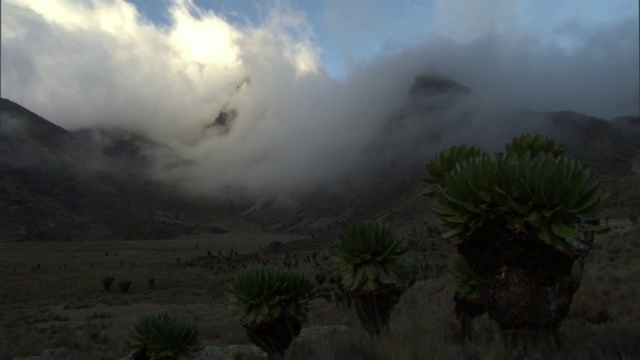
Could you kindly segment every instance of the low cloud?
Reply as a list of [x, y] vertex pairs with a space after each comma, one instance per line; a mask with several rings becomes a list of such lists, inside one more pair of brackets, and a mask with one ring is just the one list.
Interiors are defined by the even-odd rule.
[[[157, 26], [142, 17], [134, 6], [122, 0], [85, 2], [70, 0], [2, 0], [2, 96], [17, 102], [70, 130], [92, 127], [116, 127], [138, 132], [170, 147], [183, 162], [167, 161], [163, 154], [156, 157], [158, 176], [179, 181], [189, 189], [214, 194], [230, 186], [257, 192], [297, 192], [359, 176], [380, 162], [426, 162], [429, 155], [447, 145], [462, 142], [490, 145], [529, 127], [516, 119], [504, 119], [512, 109], [571, 110], [605, 118], [639, 114], [638, 21], [636, 15], [611, 23], [591, 25], [570, 22], [559, 28], [558, 36], [572, 39], [568, 42], [548, 41], [535, 35], [514, 35], [491, 28], [488, 21], [464, 25], [478, 36], [463, 36], [462, 28], [432, 34], [422, 43], [352, 64], [344, 79], [336, 80], [325, 74], [318, 59], [322, 51], [316, 44], [312, 27], [305, 14], [278, 2], [261, 24], [237, 26], [215, 13], [199, 9], [189, 0], [174, 0], [167, 9], [171, 21], [165, 27]], [[417, 74], [438, 74], [460, 82], [474, 91], [453, 105], [431, 110], [411, 103], [408, 92]], [[228, 132], [213, 131], [212, 125], [221, 111], [236, 111]], [[442, 20], [452, 15], [443, 9]], [[394, 116], [405, 120], [393, 123]]]

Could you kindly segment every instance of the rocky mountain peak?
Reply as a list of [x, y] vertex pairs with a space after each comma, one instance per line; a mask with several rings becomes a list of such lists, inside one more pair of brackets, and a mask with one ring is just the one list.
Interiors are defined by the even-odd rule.
[[427, 97], [432, 95], [453, 94], [451, 93], [460, 94], [467, 94], [472, 92], [469, 88], [453, 80], [446, 77], [433, 75], [420, 75], [415, 77], [414, 82], [409, 91], [409, 95], [412, 97]]

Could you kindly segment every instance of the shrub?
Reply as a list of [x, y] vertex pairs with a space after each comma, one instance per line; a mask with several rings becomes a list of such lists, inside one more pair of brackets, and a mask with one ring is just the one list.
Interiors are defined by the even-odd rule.
[[104, 292], [109, 292], [111, 287], [115, 279], [114, 277], [106, 276], [101, 279], [102, 286], [103, 285]]
[[123, 281], [118, 283], [118, 288], [119, 288], [121, 292], [125, 293], [128, 292], [129, 289], [132, 283], [131, 281]]
[[451, 281], [454, 286], [456, 291], [459, 295], [460, 298], [470, 301], [480, 298], [480, 290], [479, 292], [480, 281], [471, 268], [463, 256], [457, 256], [453, 261], [450, 269]]
[[133, 342], [129, 345], [135, 350], [131, 359], [142, 360], [165, 360], [192, 359], [202, 348], [202, 343], [198, 328], [192, 323], [184, 320], [171, 313], [161, 311], [144, 316], [138, 320], [134, 327], [134, 331], [129, 335]]

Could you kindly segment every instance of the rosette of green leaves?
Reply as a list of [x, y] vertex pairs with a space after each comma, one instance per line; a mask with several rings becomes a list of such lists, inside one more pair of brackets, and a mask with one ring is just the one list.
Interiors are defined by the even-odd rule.
[[202, 348], [201, 338], [197, 327], [192, 323], [184, 320], [171, 313], [162, 311], [144, 316], [134, 325], [134, 330], [130, 335], [132, 342], [131, 347], [135, 349], [139, 352], [144, 352], [143, 357], [161, 360], [178, 360], [194, 358]]
[[461, 234], [466, 235], [471, 233], [473, 228], [479, 225], [480, 221], [489, 216], [493, 210], [502, 206], [499, 202], [502, 194], [497, 192], [493, 187], [498, 168], [495, 157], [487, 154], [464, 160], [452, 167], [439, 183], [434, 186], [431, 195], [436, 200], [431, 209], [438, 217], [440, 223], [452, 229], [441, 236], [447, 238]]
[[[427, 164], [428, 177], [422, 179], [429, 184], [440, 184], [448, 173], [460, 163], [468, 159], [475, 158], [480, 156], [485, 153], [479, 149], [480, 148], [463, 145], [461, 146], [454, 146], [448, 149], [443, 150], [436, 156], [434, 160]], [[431, 194], [429, 191], [427, 195]]]
[[554, 140], [538, 135], [525, 134], [512, 140], [512, 142], [506, 145], [506, 155], [520, 157], [527, 155], [532, 158], [541, 153], [550, 154], [557, 158], [565, 153], [564, 150], [555, 144]]
[[479, 298], [480, 294], [479, 289], [480, 281], [463, 256], [457, 256], [453, 261], [450, 269], [451, 281], [455, 287], [455, 289], [459, 296], [467, 301]]
[[397, 289], [405, 289], [413, 285], [417, 277], [418, 269], [416, 263], [400, 258], [408, 249], [389, 227], [383, 224], [375, 222], [364, 222], [345, 227], [337, 242], [334, 242], [331, 251], [332, 256], [331, 263], [341, 281], [341, 286], [347, 290], [363, 293], [368, 292], [375, 292], [380, 289], [390, 287]]
[[563, 155], [557, 157], [552, 154], [541, 153], [530, 159], [498, 159], [502, 180], [493, 187], [502, 197], [503, 206], [509, 209], [512, 214], [511, 223], [515, 230], [532, 232], [547, 243], [565, 251], [571, 251], [572, 244], [565, 239], [579, 237], [579, 231], [597, 231], [602, 227], [586, 224], [584, 221], [597, 218], [597, 211], [606, 196], [601, 192], [599, 182], [594, 180], [590, 171], [583, 168], [579, 161], [571, 159]]
[[304, 322], [309, 311], [308, 302], [315, 297], [315, 283], [304, 274], [298, 271], [281, 269], [275, 266], [252, 265], [237, 274], [231, 281], [227, 295], [230, 300], [232, 310], [243, 325], [253, 325], [272, 320], [286, 313]]
[[540, 152], [533, 156], [512, 156], [499, 154], [485, 155], [464, 160], [452, 168], [433, 189], [433, 197], [437, 200], [432, 209], [442, 223], [452, 230], [442, 235], [448, 237], [459, 235], [469, 235], [481, 227], [486, 220], [500, 214], [508, 219], [512, 230], [530, 232], [547, 243], [563, 251], [572, 252], [572, 245], [564, 239], [578, 237], [578, 231], [597, 231], [601, 227], [585, 224], [584, 220], [595, 218], [597, 209], [606, 196], [601, 193], [599, 183], [594, 180], [589, 170], [583, 169], [580, 163], [563, 155], [557, 156], [552, 153]]

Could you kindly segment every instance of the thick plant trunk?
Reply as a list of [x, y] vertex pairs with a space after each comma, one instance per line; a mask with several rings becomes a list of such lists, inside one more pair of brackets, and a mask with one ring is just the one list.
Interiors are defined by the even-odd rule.
[[149, 360], [151, 359], [151, 355], [147, 345], [145, 344], [144, 343], [143, 347], [134, 352], [131, 356], [131, 360]]
[[484, 306], [476, 299], [472, 300], [462, 298], [457, 291], [454, 297], [454, 302], [455, 306], [454, 310], [456, 317], [460, 324], [461, 330], [461, 336], [463, 341], [469, 342], [473, 341], [473, 320], [477, 317], [483, 315], [485, 312]]
[[474, 316], [464, 313], [457, 318], [460, 324], [462, 341], [467, 342], [473, 342], [473, 324]]
[[480, 297], [490, 318], [498, 322], [502, 330], [504, 342], [513, 359], [549, 359], [551, 355], [557, 351], [558, 341], [555, 330], [568, 313], [579, 282], [572, 275], [572, 268], [576, 257], [562, 252], [538, 239], [535, 235], [524, 233], [509, 233], [506, 223], [495, 222], [484, 224], [482, 231], [463, 239], [458, 248], [459, 253], [463, 255], [480, 280]]
[[550, 359], [558, 352], [559, 340], [557, 334], [557, 329], [560, 322], [567, 316], [576, 287], [572, 277], [570, 267], [566, 274], [558, 275], [555, 281], [549, 284], [541, 284], [532, 279], [525, 277], [522, 269], [504, 269], [504, 278], [500, 277], [493, 281], [487, 281], [487, 290], [481, 293], [491, 300], [487, 303], [487, 310], [489, 317], [497, 321], [501, 326], [504, 343], [512, 359], [523, 360], [537, 360]]
[[399, 300], [402, 292], [395, 290], [387, 290], [387, 291], [376, 293], [358, 294], [354, 296], [357, 315], [365, 330], [371, 335], [379, 335], [384, 332], [388, 332], [388, 325], [392, 309]]
[[301, 322], [296, 318], [289, 316], [281, 316], [270, 321], [259, 324], [246, 326], [247, 334], [251, 342], [268, 354], [271, 359], [283, 359], [284, 353], [291, 343], [299, 334], [301, 330]]
[[509, 355], [512, 359], [523, 360], [544, 360], [552, 358], [556, 355], [559, 347], [557, 329], [553, 327], [543, 328], [536, 328], [525, 326], [507, 329], [501, 329], [504, 343]]

